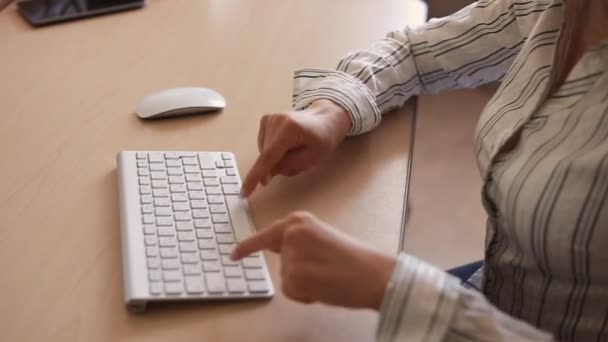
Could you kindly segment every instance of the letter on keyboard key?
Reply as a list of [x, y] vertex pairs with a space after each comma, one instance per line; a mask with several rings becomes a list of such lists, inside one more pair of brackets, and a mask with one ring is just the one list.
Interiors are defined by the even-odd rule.
[[152, 183], [152, 187], [155, 188], [168, 188], [168, 182], [165, 180], [153, 180]]
[[150, 164], [150, 170], [153, 171], [165, 171], [165, 167], [164, 164], [156, 163], [152, 164]]
[[175, 175], [171, 175], [173, 176], [169, 176], [169, 183], [172, 184], [184, 184], [185, 182], [184, 178], [183, 176]]
[[191, 191], [189, 194], [190, 199], [195, 200], [204, 200], [205, 198], [205, 193], [201, 191]]
[[252, 293], [265, 293], [269, 292], [269, 288], [265, 281], [249, 281], [248, 284], [249, 291]]
[[180, 251], [183, 252], [194, 252], [198, 250], [196, 243], [192, 242], [181, 242], [179, 243]]
[[159, 207], [155, 209], [156, 216], [172, 216], [173, 213], [169, 207]]
[[162, 294], [162, 291], [163, 287], [161, 282], [150, 282], [150, 293], [153, 295], [157, 295]]
[[140, 194], [142, 195], [146, 195], [151, 193], [151, 187], [147, 185], [144, 185], [140, 186]]
[[142, 185], [150, 185], [151, 183], [151, 181], [149, 177], [145, 176], [141, 176], [140, 178], [139, 176], [139, 184]]
[[200, 191], [204, 189], [203, 185], [199, 182], [188, 182], [187, 185], [188, 190], [195, 190]]
[[209, 177], [216, 177], [217, 175], [216, 171], [214, 170], [202, 170], [202, 176], [206, 178]]
[[148, 176], [150, 173], [148, 169], [143, 168], [139, 168], [138, 171], [138, 176]]
[[220, 294], [225, 292], [225, 283], [224, 278], [220, 274], [214, 273], [210, 273], [205, 275], [207, 285], [207, 289], [209, 293], [214, 293]]
[[183, 157], [182, 160], [184, 165], [198, 165], [197, 159], [194, 157]]
[[217, 260], [218, 258], [218, 254], [216, 250], [210, 250], [200, 250], [201, 260], [206, 261], [213, 260]]
[[150, 204], [144, 204], [146, 205], [142, 205], [142, 214], [152, 214], [153, 212], [153, 206]]
[[197, 228], [212, 228], [212, 224], [210, 220], [208, 219], [202, 218], [204, 219], [195, 219], [194, 222], [194, 226]]
[[164, 172], [160, 171], [153, 171], [151, 172], [150, 173], [150, 178], [153, 180], [162, 180], [167, 178], [167, 177]]
[[169, 197], [169, 191], [166, 189], [154, 189], [153, 192], [153, 196], [156, 197]]
[[188, 198], [185, 193], [173, 193], [171, 196], [172, 201], [175, 202], [187, 202], [188, 200]]
[[177, 202], [173, 204], [173, 210], [176, 211], [189, 211], [190, 209], [188, 203], [184, 202]]
[[229, 293], [241, 293], [245, 292], [247, 287], [245, 282], [243, 279], [239, 278], [230, 278], [232, 279], [227, 279], [228, 289]]
[[207, 186], [219, 186], [219, 182], [217, 178], [205, 178], [204, 181], [204, 185]]
[[199, 294], [204, 292], [204, 287], [203, 278], [200, 276], [187, 276], [185, 279], [186, 286], [186, 290], [188, 293], [195, 294]]
[[198, 182], [203, 180], [199, 174], [186, 174], [186, 181], [189, 182]]
[[147, 159], [147, 154], [144, 152], [137, 152], [136, 155], [136, 159], [145, 159], [143, 160]]
[[190, 221], [191, 219], [191, 217], [190, 212], [175, 212], [174, 215], [176, 221]]
[[154, 201], [154, 205], [157, 207], [161, 207], [161, 206], [165, 207], [169, 207], [171, 204], [170, 200], [167, 198], [155, 198]]
[[227, 213], [227, 210], [224, 204], [223, 203], [221, 204], [211, 204], [209, 210], [210, 208], [210, 212], [213, 213], [223, 214]]
[[184, 184], [171, 184], [170, 187], [170, 192], [173, 193], [184, 193], [186, 192], [186, 188]]
[[166, 161], [167, 166], [170, 167], [181, 167], [181, 162], [178, 160], [174, 160], [170, 159]]
[[213, 223], [228, 223], [230, 222], [228, 216], [225, 214], [213, 214], [212, 217]]
[[210, 238], [206, 238], [208, 239], [202, 239], [198, 240], [198, 245], [199, 249], [214, 249], [216, 248], [216, 244], [214, 240]]
[[153, 199], [151, 195], [142, 195], [141, 198], [141, 204], [151, 204], [153, 201]]
[[235, 242], [234, 237], [232, 234], [228, 233], [229, 234], [217, 234], [216, 238], [217, 238], [218, 243], [223, 244], [231, 243]]
[[184, 172], [187, 173], [191, 173], [198, 174], [200, 171], [198, 167], [196, 166], [190, 165], [186, 165], [184, 168]]
[[218, 187], [210, 187], [206, 188], [206, 194], [209, 195], [220, 195], [222, 193], [220, 188]]
[[190, 203], [192, 209], [203, 209], [207, 208], [207, 206], [204, 200], [192, 200]]
[[229, 176], [236, 176], [236, 170], [233, 168], [227, 168], [225, 169], [226, 171], [226, 175]]
[[183, 291], [183, 286], [181, 281], [176, 281], [178, 282], [171, 282], [165, 283], [165, 292], [168, 294], [181, 294]]
[[209, 228], [204, 228], [200, 229], [196, 229], [196, 234], [198, 239], [212, 239], [214, 236], [213, 231]]
[[183, 173], [181, 167], [169, 167], [167, 170], [167, 174], [170, 176], [179, 176], [183, 175]]
[[208, 198], [207, 199], [209, 204], [223, 204], [224, 202], [224, 200], [222, 196], [208, 196]]
[[192, 211], [192, 216], [195, 218], [209, 218], [210, 216], [210, 214], [208, 210], [206, 209], [197, 209]]
[[226, 277], [234, 277], [241, 278], [243, 275], [242, 271], [240, 267], [241, 266], [225, 266], [224, 269], [224, 273]]

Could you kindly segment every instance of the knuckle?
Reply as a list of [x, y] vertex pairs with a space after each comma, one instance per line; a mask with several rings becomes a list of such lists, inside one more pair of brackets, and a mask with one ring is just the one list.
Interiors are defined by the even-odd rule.
[[294, 223], [302, 223], [311, 220], [313, 216], [310, 212], [300, 210], [294, 212], [290, 214], [290, 220]]

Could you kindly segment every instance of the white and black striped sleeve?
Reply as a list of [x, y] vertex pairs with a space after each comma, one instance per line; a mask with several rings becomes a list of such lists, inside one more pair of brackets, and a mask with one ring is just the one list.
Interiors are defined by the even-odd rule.
[[340, 105], [349, 112], [352, 122], [351, 135], [358, 134], [371, 130], [380, 123], [382, 114], [399, 107], [411, 96], [425, 92], [432, 93], [451, 88], [473, 87], [502, 78], [538, 18], [550, 4], [551, 0], [541, 1], [484, 0], [473, 4], [448, 17], [432, 20], [421, 26], [392, 32], [366, 50], [354, 51], [343, 58], [335, 71], [312, 69], [297, 70], [294, 77], [294, 109], [304, 109], [317, 99], [329, 99]]
[[478, 292], [462, 287], [457, 279], [437, 268], [407, 254], [401, 254], [384, 297], [380, 315], [380, 320], [377, 330], [377, 342], [410, 341], [535, 341], [552, 341], [552, 337], [546, 333], [503, 313], [493, 306]]

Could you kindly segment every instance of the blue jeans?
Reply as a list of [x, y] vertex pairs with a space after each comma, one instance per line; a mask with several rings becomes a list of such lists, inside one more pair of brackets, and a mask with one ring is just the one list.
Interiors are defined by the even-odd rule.
[[465, 282], [478, 270], [483, 266], [483, 261], [481, 260], [453, 268], [446, 271], [448, 273], [460, 279], [461, 283]]

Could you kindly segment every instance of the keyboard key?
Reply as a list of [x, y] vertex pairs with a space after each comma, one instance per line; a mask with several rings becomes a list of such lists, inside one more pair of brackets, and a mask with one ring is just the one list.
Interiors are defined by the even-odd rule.
[[270, 288], [269, 287], [265, 281], [249, 281], [248, 284], [249, 291], [252, 293], [265, 293], [269, 292]]
[[154, 216], [152, 215], [147, 214], [142, 216], [142, 222], [145, 224], [150, 224], [154, 223]]
[[149, 170], [150, 169], [152, 171], [165, 171], [165, 166], [164, 164], [160, 164], [156, 163], [154, 164], [150, 164]]
[[215, 167], [215, 161], [213, 157], [209, 155], [203, 153], [199, 153], [198, 155], [201, 169], [214, 169]]
[[148, 156], [147, 157], [147, 153], [143, 152], [137, 152], [136, 155], [136, 159], [143, 159], [147, 160]]
[[201, 276], [189, 276], [185, 278], [186, 290], [188, 293], [193, 294], [200, 294], [204, 292], [205, 290], [203, 279]]
[[150, 204], [145, 204], [147, 205], [142, 205], [142, 214], [152, 214], [154, 209], [152, 205]]
[[156, 216], [172, 216], [173, 213], [170, 207], [157, 207], [155, 211]]
[[205, 261], [210, 260], [217, 260], [218, 258], [218, 254], [216, 250], [212, 250], [206, 249], [208, 250], [201, 250], [200, 252], [201, 258], [201, 260]]
[[219, 186], [219, 180], [216, 178], [205, 178], [203, 183], [204, 183], [205, 186]]
[[182, 171], [181, 167], [170, 167], [168, 168], [167, 169], [167, 174], [170, 176], [179, 176], [183, 175], [183, 171]]
[[221, 179], [220, 179], [222, 184], [238, 184], [239, 182], [238, 178], [233, 176], [223, 176], [225, 177], [221, 177]]
[[195, 241], [196, 239], [194, 232], [190, 231], [182, 231], [178, 232], [178, 240], [181, 241]]
[[220, 270], [220, 266], [218, 262], [216, 261], [203, 261], [203, 268], [204, 272], [216, 272]]
[[195, 200], [201, 200], [205, 199], [206, 196], [204, 192], [200, 191], [191, 191], [189, 194], [190, 199]]
[[191, 220], [191, 216], [190, 212], [175, 212], [174, 215], [176, 221], [189, 221]]
[[146, 168], [139, 168], [138, 171], [138, 176], [149, 176], [150, 174], [149, 170]]
[[192, 211], [192, 216], [195, 218], [209, 218], [210, 216], [209, 210], [205, 209], [196, 209]]
[[206, 188], [206, 194], [209, 195], [218, 195], [222, 194], [221, 189], [218, 187], [208, 187], [210, 188]]
[[231, 244], [233, 243], [229, 244], [222, 244], [218, 245], [218, 247], [221, 255], [222, 254], [231, 254], [234, 248], [235, 248], [235, 244]]
[[239, 185], [231, 184], [224, 184], [222, 187], [225, 195], [238, 195], [240, 192], [240, 187]]
[[192, 200], [190, 203], [191, 208], [194, 209], [203, 209], [207, 208], [207, 205], [205, 201], [203, 200]]
[[151, 181], [149, 177], [145, 176], [141, 176], [143, 177], [139, 177], [139, 184], [142, 185], [151, 185]]
[[167, 180], [153, 180], [152, 183], [152, 188], [164, 188], [162, 189], [168, 188], [168, 184]]
[[226, 160], [228, 159], [232, 159], [232, 154], [227, 152], [223, 152], [222, 155], [221, 153], [222, 159]]
[[199, 174], [200, 171], [198, 167], [199, 166], [187, 165], [185, 166], [184, 167], [184, 172], [187, 173], [192, 173]]
[[230, 224], [215, 224], [214, 227], [215, 232], [218, 233], [232, 233], [232, 228]]
[[182, 253], [181, 256], [182, 261], [185, 265], [186, 264], [198, 263], [199, 259], [198, 254], [196, 253]]
[[233, 235], [229, 233], [230, 234], [217, 234], [216, 238], [217, 238], [218, 243], [223, 244], [233, 243], [235, 242], [234, 237]]
[[170, 192], [173, 193], [184, 193], [187, 191], [185, 185], [183, 184], [171, 184], [170, 188]]
[[237, 175], [236, 170], [235, 168], [226, 168], [225, 171], [227, 176], [235, 176]]
[[231, 293], [243, 293], [247, 290], [247, 285], [243, 279], [239, 278], [230, 278], [232, 279], [227, 279], [228, 291]]
[[153, 257], [158, 256], [159, 252], [158, 247], [154, 246], [149, 246], [147, 247], [146, 248], [146, 255], [149, 257]]
[[156, 220], [157, 227], [158, 226], [173, 226], [173, 218], [171, 217], [158, 217]]
[[148, 155], [150, 164], [151, 163], [164, 163], [164, 157], [163, 153], [159, 153], [153, 152], [155, 153], [151, 153]]
[[178, 259], [165, 259], [163, 260], [162, 261], [162, 266], [163, 270], [179, 270], [180, 266]]
[[169, 159], [167, 160], [166, 161], [166, 165], [169, 167], [181, 167], [181, 161], [179, 160]]
[[262, 266], [262, 259], [258, 257], [251, 257], [251, 256], [242, 259], [243, 266], [246, 268], [261, 268]]
[[175, 236], [176, 232], [174, 227], [172, 226], [161, 226], [159, 227], [158, 228], [158, 236], [162, 237], [171, 236]]
[[189, 211], [190, 209], [190, 205], [189, 207], [188, 203], [182, 202], [178, 202], [173, 204], [173, 210], [176, 211]]
[[209, 204], [223, 204], [224, 202], [224, 200], [222, 196], [208, 196], [207, 200]]
[[181, 242], [179, 243], [180, 251], [183, 252], [194, 252], [198, 250], [197, 245], [195, 242]]
[[171, 236], [172, 237], [163, 237], [159, 238], [158, 243], [160, 247], [173, 247], [177, 246], [177, 241], [175, 237]]
[[169, 183], [172, 184], [185, 184], [185, 181], [183, 176], [169, 176]]
[[153, 246], [157, 244], [157, 237], [154, 235], [146, 235], [145, 238], [145, 244], [148, 246]]
[[155, 235], [156, 233], [156, 227], [154, 225], [150, 224], [145, 224], [144, 227], [144, 234], [149, 235]]
[[187, 182], [197, 182], [202, 180], [201, 175], [199, 174], [186, 174], [186, 176], [185, 178]]
[[168, 271], [164, 271], [163, 273], [163, 277], [164, 281], [178, 281], [182, 279], [182, 274], [180, 271], [170, 270]]
[[188, 190], [192, 191], [195, 190], [200, 191], [204, 189], [204, 187], [202, 183], [198, 182], [188, 182], [187, 185]]
[[142, 195], [140, 199], [141, 200], [141, 204], [149, 204], [153, 202], [153, 199], [151, 195]]
[[224, 166], [224, 161], [222, 160], [217, 160], [216, 163], [216, 168], [223, 168]]
[[225, 292], [225, 283], [224, 279], [220, 274], [214, 273], [210, 273], [205, 275], [207, 287], [208, 292], [211, 293], [216, 294], [220, 294]]
[[187, 202], [188, 200], [188, 198], [186, 194], [184, 193], [174, 193], [170, 195], [173, 202]]
[[149, 257], [147, 260], [147, 264], [149, 269], [156, 269], [160, 268], [160, 259], [156, 257]]
[[227, 266], [232, 265], [238, 265], [240, 264], [239, 261], [233, 261], [230, 257], [229, 255], [222, 255], [221, 260], [223, 265]]
[[166, 179], [167, 177], [165, 174], [165, 172], [157, 171], [154, 171], [150, 172], [150, 178], [153, 180], [159, 180]]
[[177, 258], [178, 256], [178, 252], [176, 248], [172, 247], [162, 247], [164, 248], [160, 248], [160, 254], [162, 258]]
[[245, 269], [245, 278], [249, 280], [263, 280], [265, 277], [263, 271], [260, 269]]
[[169, 197], [169, 191], [166, 189], [154, 189], [153, 192], [153, 196], [156, 197]]
[[186, 275], [196, 275], [201, 274], [202, 270], [200, 265], [198, 264], [187, 264], [183, 266], [183, 273]]
[[150, 286], [149, 289], [151, 294], [154, 295], [158, 295], [162, 294], [163, 288], [163, 286], [161, 282], [150, 282]]
[[[169, 152], [165, 153], [165, 158], [167, 159], [173, 159], [171, 160], [179, 159], [181, 158], [181, 154], [177, 152]], [[167, 160], [167, 161], [168, 162], [170, 160]]]
[[212, 221], [211, 223], [210, 219], [202, 218], [204, 219], [195, 219], [194, 222], [194, 226], [197, 228], [212, 228]]
[[146, 195], [151, 193], [151, 187], [147, 185], [142, 185], [144, 186], [140, 186], [140, 195]]
[[242, 278], [243, 274], [242, 269], [239, 267], [241, 266], [228, 266], [224, 267], [224, 275], [227, 277], [235, 277]]
[[235, 164], [233, 160], [224, 160], [224, 167], [229, 168], [235, 167]]
[[230, 222], [228, 216], [225, 214], [212, 214], [212, 217], [213, 223], [228, 223]]
[[202, 170], [202, 175], [204, 178], [211, 177], [217, 177], [217, 174], [215, 170]]
[[176, 281], [178, 282], [171, 282], [165, 283], [165, 292], [168, 294], [181, 294], [183, 291], [183, 285], [181, 281]]
[[177, 230], [180, 231], [190, 231], [194, 230], [194, 227], [192, 221], [181, 221], [177, 222]]
[[198, 240], [198, 245], [199, 249], [215, 249], [216, 247], [216, 242], [212, 239], [208, 238], [210, 239], [202, 239]]
[[223, 203], [221, 204], [211, 204], [209, 207], [211, 213], [223, 214], [227, 213], [227, 211], [226, 207]]
[[183, 165], [194, 165], [198, 166], [198, 163], [197, 158], [193, 157], [184, 157], [186, 158], [182, 158]]
[[162, 274], [160, 270], [149, 270], [148, 272], [148, 276], [150, 281], [160, 281], [162, 276]]
[[167, 206], [167, 207], [171, 205], [169, 198], [155, 198], [154, 200], [154, 204], [156, 207]]

